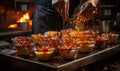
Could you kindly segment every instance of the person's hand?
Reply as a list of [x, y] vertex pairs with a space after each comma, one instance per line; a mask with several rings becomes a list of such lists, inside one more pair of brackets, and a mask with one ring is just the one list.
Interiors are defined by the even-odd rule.
[[90, 1], [85, 2], [81, 7], [81, 9], [79, 13], [80, 15], [88, 19], [93, 17], [95, 13], [96, 9], [96, 5], [91, 2], [93, 1], [88, 0]]
[[62, 17], [64, 22], [65, 22], [68, 16], [69, 6], [69, 0], [56, 0], [58, 1], [54, 3], [53, 6], [60, 14]]

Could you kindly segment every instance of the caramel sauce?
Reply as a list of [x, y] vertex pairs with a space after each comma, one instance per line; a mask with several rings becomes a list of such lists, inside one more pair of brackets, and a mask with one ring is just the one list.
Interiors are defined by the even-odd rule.
[[[88, 19], [78, 14], [74, 16], [70, 19], [70, 22], [73, 26], [74, 24], [74, 29], [78, 31], [84, 31], [85, 27], [85, 23], [86, 25], [88, 20], [86, 20]], [[87, 26], [88, 26], [88, 25], [87, 24]]]

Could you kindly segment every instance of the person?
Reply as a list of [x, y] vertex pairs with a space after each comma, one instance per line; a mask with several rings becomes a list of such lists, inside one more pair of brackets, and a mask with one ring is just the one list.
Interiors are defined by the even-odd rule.
[[[33, 34], [37, 34], [39, 33], [44, 34], [44, 32], [52, 30], [57, 31], [59, 31], [63, 29], [64, 28], [64, 24], [67, 19], [68, 15], [69, 17], [69, 13], [70, 7], [68, 7], [72, 5], [72, 4], [70, 5], [70, 1], [68, 0], [37, 0], [36, 7], [33, 15], [33, 19], [31, 20], [33, 20], [32, 24], [33, 22], [32, 27], [32, 32]], [[78, 7], [81, 8], [82, 9], [75, 13], [76, 15], [79, 14], [83, 16], [83, 17], [90, 18], [93, 16], [94, 12], [93, 12], [96, 8], [96, 6], [98, 2], [98, 0], [88, 0], [80, 7], [79, 7], [79, 4]]]
[[37, 0], [36, 7], [33, 15], [33, 19], [31, 20], [33, 20], [32, 24], [33, 22], [32, 26], [32, 30], [33, 34], [37, 34], [38, 33], [45, 34], [43, 33], [49, 30], [55, 30], [59, 31], [59, 30], [63, 29], [63, 22], [65, 18], [63, 17], [66, 17], [67, 14], [65, 13], [69, 10], [65, 10], [68, 9], [63, 7], [69, 7], [65, 5], [67, 4], [65, 3], [69, 3], [69, 0]]

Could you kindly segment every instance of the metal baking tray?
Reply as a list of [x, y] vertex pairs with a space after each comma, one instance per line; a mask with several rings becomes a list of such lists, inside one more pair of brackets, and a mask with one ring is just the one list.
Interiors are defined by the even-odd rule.
[[[107, 57], [111, 56], [111, 55], [116, 53], [119, 52], [120, 48], [120, 44], [116, 44], [118, 45], [110, 46], [106, 47], [105, 49], [97, 50], [94, 51], [90, 53], [82, 54], [84, 53], [79, 53], [77, 57], [75, 59], [67, 60], [59, 60], [55, 58], [54, 58], [49, 61], [41, 61], [39, 60], [35, 57], [20, 57], [8, 54], [1, 52], [0, 53], [0, 61], [4, 63], [8, 63], [12, 65], [14, 65], [18, 67], [24, 68], [29, 70], [31, 71], [35, 70], [33, 71], [72, 71], [82, 67], [86, 67], [85, 66], [93, 63], [103, 59]], [[7, 52], [10, 50], [6, 51]]]

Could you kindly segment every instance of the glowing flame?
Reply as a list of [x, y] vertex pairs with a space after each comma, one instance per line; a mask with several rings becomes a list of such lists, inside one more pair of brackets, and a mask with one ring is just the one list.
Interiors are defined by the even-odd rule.
[[31, 28], [32, 24], [32, 20], [29, 21], [29, 25]]
[[16, 24], [12, 24], [7, 27], [9, 28], [17, 28], [19, 26]]
[[[28, 12], [27, 12], [18, 20], [16, 21], [18, 22], [28, 22], [29, 23], [29, 27], [33, 26], [32, 25], [32, 20], [30, 20], [30, 17]], [[7, 27], [10, 28], [18, 28], [18, 24], [11, 24]], [[25, 23], [23, 23], [23, 24], [24, 24]]]
[[28, 12], [24, 14], [17, 22], [28, 22], [30, 20], [29, 13]]
[[30, 20], [30, 17], [28, 12], [27, 12], [16, 22], [29, 22], [29, 25], [31, 28], [32, 24], [32, 20]]

